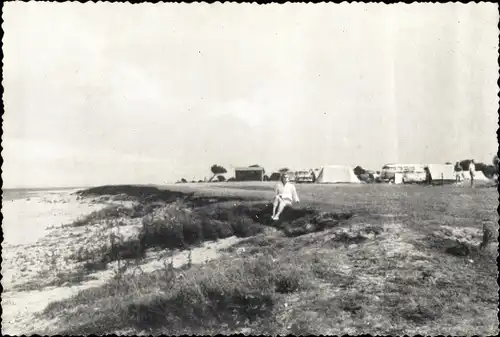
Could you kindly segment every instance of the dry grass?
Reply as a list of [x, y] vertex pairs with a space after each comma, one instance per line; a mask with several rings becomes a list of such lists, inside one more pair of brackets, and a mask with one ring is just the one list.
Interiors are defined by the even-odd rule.
[[[94, 334], [110, 333], [122, 328], [135, 328], [138, 332], [145, 330], [149, 333], [161, 333], [174, 334], [216, 332], [225, 329], [231, 330], [250, 325], [257, 327], [269, 325], [276, 294], [295, 292], [307, 288], [308, 271], [293, 265], [275, 263], [271, 257], [264, 256], [248, 259], [224, 259], [215, 264], [196, 267], [183, 272], [175, 270], [173, 278], [168, 268], [154, 273], [140, 276], [126, 282], [114, 281], [102, 287], [87, 290], [70, 300], [54, 303], [47, 307], [44, 313], [49, 318], [61, 317], [67, 325], [62, 334]], [[87, 306], [90, 300], [94, 303], [92, 310]]]
[[[307, 205], [282, 223], [276, 223], [277, 230], [266, 230], [265, 204], [252, 202], [239, 203], [199, 202], [197, 207], [187, 207], [182, 203], [171, 203], [150, 211], [144, 218], [141, 235], [147, 247], [188, 249], [201, 242], [236, 234], [248, 238], [227, 250], [219, 260], [181, 270], [166, 265], [162, 270], [126, 278], [117, 278], [103, 286], [83, 291], [73, 298], [50, 304], [42, 315], [47, 318], [59, 318], [59, 326], [43, 333], [79, 334], [102, 334], [118, 332], [177, 335], [182, 334], [248, 333], [255, 334], [393, 334], [496, 335], [498, 331], [497, 320], [498, 292], [495, 248], [479, 249], [483, 237], [481, 221], [496, 221], [497, 194], [490, 190], [447, 187], [394, 187], [367, 185], [350, 188], [342, 186], [299, 186], [299, 193]], [[212, 198], [222, 193], [249, 195], [239, 185], [232, 192], [225, 192], [215, 187], [199, 191], [198, 197], [205, 195]], [[310, 193], [323, 196], [320, 204]], [[289, 235], [298, 228], [306, 230]], [[263, 198], [269, 192], [258, 191]]]

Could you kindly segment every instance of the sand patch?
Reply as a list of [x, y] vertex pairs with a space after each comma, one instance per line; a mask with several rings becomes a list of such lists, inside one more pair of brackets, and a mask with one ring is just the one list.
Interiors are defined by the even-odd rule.
[[173, 268], [180, 268], [188, 263], [191, 258], [191, 264], [202, 264], [219, 257], [220, 255], [220, 251], [229, 247], [241, 241], [241, 239], [234, 236], [231, 237], [210, 242], [205, 242], [201, 247], [197, 247], [190, 250], [178, 251], [172, 254], [169, 252], [162, 252], [154, 251], [148, 252], [146, 256], [139, 266], [144, 273], [150, 272], [164, 268], [166, 264], [172, 263]]

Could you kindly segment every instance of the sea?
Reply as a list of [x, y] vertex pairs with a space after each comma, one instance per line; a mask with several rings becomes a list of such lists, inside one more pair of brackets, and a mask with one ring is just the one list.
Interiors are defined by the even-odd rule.
[[4, 239], [1, 246], [12, 245], [32, 244], [48, 233], [48, 229], [71, 223], [78, 218], [102, 207], [102, 205], [92, 205], [82, 200], [78, 200], [75, 192], [82, 188], [75, 187], [54, 188], [27, 188], [3, 189], [2, 202], [2, 232]]
[[34, 197], [38, 196], [45, 193], [51, 193], [66, 192], [72, 190], [80, 190], [86, 187], [46, 187], [42, 188], [2, 188], [2, 201], [10, 201], [18, 199], [22, 199]]

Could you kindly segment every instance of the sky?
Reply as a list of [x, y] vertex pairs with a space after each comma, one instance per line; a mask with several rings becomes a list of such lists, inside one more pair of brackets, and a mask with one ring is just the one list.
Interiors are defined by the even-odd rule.
[[470, 159], [490, 163], [497, 150], [498, 90], [498, 9], [495, 4], [315, 4], [258, 5], [246, 4], [154, 4], [10, 2], [3, 5], [3, 66], [4, 106], [2, 147], [4, 187], [84, 186], [122, 183], [159, 184], [210, 177], [210, 165], [219, 164], [229, 168], [257, 164], [264, 166], [267, 172], [284, 167], [300, 169], [332, 164], [360, 165], [369, 169], [378, 169], [386, 163], [441, 163]]

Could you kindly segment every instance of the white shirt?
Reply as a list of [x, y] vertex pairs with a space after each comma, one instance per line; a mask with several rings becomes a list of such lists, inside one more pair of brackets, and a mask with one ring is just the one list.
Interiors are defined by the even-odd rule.
[[276, 194], [282, 197], [283, 199], [287, 199], [291, 201], [293, 200], [295, 202], [299, 202], [299, 199], [294, 185], [288, 182], [284, 185], [282, 184], [284, 183], [280, 182], [276, 185]]

